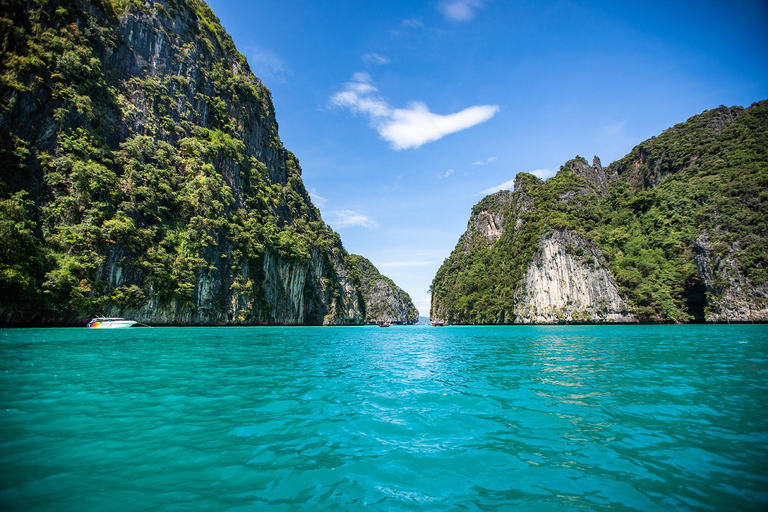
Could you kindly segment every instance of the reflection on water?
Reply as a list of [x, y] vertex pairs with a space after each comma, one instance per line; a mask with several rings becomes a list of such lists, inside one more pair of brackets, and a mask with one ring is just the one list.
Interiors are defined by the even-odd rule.
[[0, 508], [33, 510], [178, 509], [240, 510], [330, 508], [353, 510], [544, 508], [628, 510], [757, 509], [768, 505], [768, 419], [765, 398], [768, 387], [768, 328], [761, 326], [403, 327], [385, 328], [251, 328], [141, 329], [118, 333], [95, 333], [85, 329], [0, 331], [0, 472]]

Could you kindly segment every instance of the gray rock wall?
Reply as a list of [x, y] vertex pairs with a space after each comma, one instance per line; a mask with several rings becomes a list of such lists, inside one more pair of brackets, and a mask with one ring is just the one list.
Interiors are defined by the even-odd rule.
[[[739, 268], [734, 258], [721, 258], [715, 252], [706, 234], [701, 234], [694, 243], [694, 261], [702, 281], [706, 287], [708, 307], [706, 313], [706, 321], [711, 323], [768, 322], [768, 283], [756, 288]], [[739, 248], [733, 247], [731, 253]]]
[[379, 272], [377, 268], [367, 259], [358, 255], [351, 255], [350, 260], [358, 277], [365, 306], [365, 323], [372, 324], [386, 322], [405, 325], [414, 324], [418, 322], [419, 313], [408, 294]]
[[541, 237], [536, 255], [528, 268], [521, 286], [516, 295], [515, 323], [532, 324], [547, 324], [580, 322], [633, 323], [637, 321], [630, 312], [626, 301], [620, 294], [614, 278], [605, 265], [605, 260], [596, 245], [579, 234], [559, 230]]

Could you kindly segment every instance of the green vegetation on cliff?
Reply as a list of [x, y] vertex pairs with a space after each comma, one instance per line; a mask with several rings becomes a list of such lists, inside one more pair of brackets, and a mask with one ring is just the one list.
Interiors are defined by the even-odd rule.
[[352, 274], [359, 283], [365, 306], [365, 323], [391, 322], [402, 324], [414, 324], [418, 322], [419, 313], [408, 294], [400, 288], [390, 279], [382, 275], [370, 261], [362, 256], [351, 254], [349, 260], [352, 270]]
[[[323, 222], [304, 187], [298, 161], [279, 141], [270, 93], [254, 75], [208, 6], [199, 0], [172, 0], [150, 3], [127, 0], [0, 0], [0, 291], [0, 323], [74, 323], [96, 313], [118, 312], [142, 307], [197, 313], [205, 291], [200, 279], [223, 283], [224, 289], [205, 299], [216, 314], [205, 313], [211, 322], [269, 323], [276, 321], [265, 296], [262, 260], [267, 252], [299, 268], [319, 257], [329, 279], [347, 256], [337, 235]], [[336, 305], [342, 298], [338, 286], [319, 281], [313, 293]], [[330, 311], [311, 310], [306, 321], [319, 322]]]
[[726, 286], [724, 274], [708, 283], [695, 262], [696, 247], [711, 245], [714, 257], [739, 269], [751, 289], [765, 288], [768, 278], [768, 101], [762, 101], [747, 109], [722, 107], [694, 117], [635, 147], [629, 155], [603, 169], [597, 161], [592, 167], [580, 156], [564, 164], [556, 176], [544, 182], [531, 175], [519, 174], [514, 192], [505, 191], [485, 198], [473, 208], [473, 220], [483, 212], [503, 217], [503, 235], [490, 245], [472, 224], [432, 281], [433, 313], [457, 323], [512, 323], [518, 320], [514, 313], [517, 292], [542, 235], [561, 229], [578, 233], [597, 244], [634, 315], [643, 322], [679, 322], [702, 321], [710, 315], [712, 305], [718, 301], [718, 290]]

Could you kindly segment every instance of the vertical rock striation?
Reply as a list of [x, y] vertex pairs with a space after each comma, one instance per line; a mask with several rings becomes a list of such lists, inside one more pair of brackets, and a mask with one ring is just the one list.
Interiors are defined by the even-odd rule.
[[730, 257], [722, 258], [717, 255], [706, 233], [702, 233], [696, 240], [694, 244], [695, 255], [694, 260], [699, 274], [706, 288], [706, 292], [711, 297], [706, 318], [707, 322], [717, 323], [738, 322], [768, 322], [768, 282], [755, 286], [751, 281], [741, 270], [733, 254], [739, 248], [732, 248], [729, 252]]
[[595, 323], [631, 323], [636, 322], [625, 299], [619, 293], [618, 287], [606, 264], [605, 259], [596, 245], [583, 236], [564, 230], [558, 230], [542, 236], [536, 253], [527, 270], [516, 296], [515, 323], [532, 324], [574, 323], [584, 322]]

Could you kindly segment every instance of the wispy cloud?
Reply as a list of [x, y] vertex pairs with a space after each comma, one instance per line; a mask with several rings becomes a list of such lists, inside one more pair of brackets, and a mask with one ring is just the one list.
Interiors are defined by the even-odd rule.
[[399, 150], [417, 148], [427, 143], [441, 139], [447, 135], [461, 131], [491, 119], [500, 110], [498, 105], [485, 105], [469, 107], [459, 112], [446, 115], [432, 113], [425, 103], [419, 102], [411, 102], [404, 108], [394, 108], [379, 96], [371, 78], [367, 73], [355, 73], [350, 82], [346, 83], [344, 88], [331, 97], [331, 103], [336, 106], [345, 107], [356, 113], [368, 116], [372, 125], [384, 140], [388, 141], [393, 149]]
[[364, 227], [372, 229], [378, 228], [378, 223], [362, 213], [352, 210], [339, 210], [331, 212], [332, 220], [328, 223], [336, 229], [340, 229], [350, 227]]
[[308, 191], [311, 199], [315, 206], [320, 207], [324, 206], [327, 202], [327, 198], [321, 196], [314, 188]]
[[254, 74], [263, 79], [271, 79], [284, 82], [287, 74], [290, 74], [289, 70], [283, 61], [274, 53], [269, 50], [255, 47], [250, 47], [246, 49], [248, 56], [248, 62]]
[[535, 170], [530, 172], [530, 173], [543, 180], [545, 180], [555, 175], [557, 171], [556, 170], [542, 169], [537, 169]]
[[362, 56], [362, 60], [367, 63], [377, 65], [384, 65], [389, 63], [390, 61], [389, 57], [375, 53], [369, 53]]
[[406, 19], [402, 21], [401, 20], [400, 26], [406, 28], [424, 28], [424, 23], [420, 20], [416, 18], [409, 18], [411, 19]]
[[477, 9], [482, 8], [484, 3], [483, 0], [442, 0], [437, 6], [438, 10], [443, 14], [446, 19], [457, 22], [463, 22], [471, 20], [474, 16]]
[[447, 170], [446, 170], [442, 177], [443, 178], [447, 178], [454, 173], [454, 169], [449, 169]]
[[[500, 184], [483, 190], [477, 193], [480, 195], [485, 195], [492, 194], [501, 190], [511, 190], [514, 186], [515, 178], [513, 178]], [[555, 175], [556, 171], [545, 169], [538, 169], [530, 172], [530, 173], [539, 178], [545, 180]]]
[[515, 178], [512, 179], [498, 185], [485, 189], [479, 192], [478, 195], [485, 195], [492, 194], [501, 190], [508, 190], [513, 188], [515, 180]]
[[498, 158], [494, 156], [492, 156], [487, 159], [483, 161], [484, 160], [477, 161], [472, 164], [474, 166], [482, 166], [488, 163], [495, 162]]

